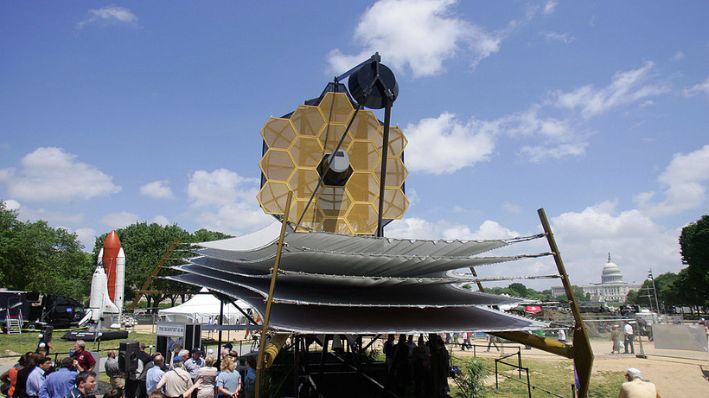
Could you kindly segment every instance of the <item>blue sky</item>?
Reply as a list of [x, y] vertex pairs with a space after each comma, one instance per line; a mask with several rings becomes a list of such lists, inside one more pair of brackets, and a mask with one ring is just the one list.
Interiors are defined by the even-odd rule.
[[[318, 96], [330, 79], [379, 50], [383, 62], [395, 70], [400, 88], [392, 119], [407, 134], [407, 193], [413, 202], [404, 219], [388, 226], [387, 236], [418, 238], [473, 239], [505, 237], [539, 232], [536, 208], [546, 208], [574, 283], [596, 282], [609, 251], [629, 281], [643, 279], [649, 266], [658, 272], [682, 269], [677, 238], [681, 227], [708, 213], [709, 149], [709, 4], [700, 1], [684, 2], [681, 7], [671, 2], [526, 2], [386, 1], [374, 2], [260, 2], [246, 6], [239, 2], [2, 2], [0, 14], [0, 197], [24, 219], [43, 219], [76, 232], [91, 251], [94, 236], [139, 220], [179, 225], [191, 231], [203, 227], [239, 235], [257, 230], [269, 222], [256, 203], [261, 147], [260, 129], [269, 116], [288, 114], [306, 99]], [[483, 274], [520, 275], [553, 271], [549, 260], [483, 269]], [[539, 251], [547, 248], [537, 243], [523, 250]]]

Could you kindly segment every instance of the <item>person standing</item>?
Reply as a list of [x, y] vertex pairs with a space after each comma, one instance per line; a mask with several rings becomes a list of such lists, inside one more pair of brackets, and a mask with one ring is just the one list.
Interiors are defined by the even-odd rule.
[[24, 368], [32, 353], [29, 352], [24, 355], [20, 356], [17, 363], [12, 367], [5, 372], [0, 376], [0, 380], [8, 385], [8, 389], [2, 392], [9, 398], [13, 397], [17, 381], [18, 373], [20, 370]]
[[201, 384], [198, 389], [197, 394], [197, 398], [213, 398], [214, 396], [218, 371], [214, 364], [216, 361], [214, 357], [209, 354], [204, 361], [205, 366], [200, 368], [197, 373], [197, 379], [201, 381]]
[[75, 384], [75, 380], [78, 373], [75, 368], [75, 360], [69, 357], [64, 357], [61, 362], [61, 369], [50, 374], [46, 378], [45, 382], [40, 389], [39, 394], [39, 398], [62, 398], [71, 391]]
[[196, 380], [198, 373], [199, 369], [205, 366], [205, 361], [201, 358], [201, 354], [200, 350], [195, 348], [191, 352], [191, 358], [187, 359], [184, 363], [184, 368], [190, 375], [193, 381]]
[[158, 353], [153, 358], [152, 362], [153, 366], [152, 366], [147, 370], [145, 384], [146, 382], [146, 391], [148, 395], [153, 393], [153, 392], [157, 391], [157, 386], [165, 372], [164, 372], [162, 368], [164, 363], [164, 357]]
[[612, 354], [620, 354], [621, 349], [621, 345], [623, 338], [623, 334], [620, 329], [620, 325], [613, 325], [611, 331], [610, 337], [612, 342]]
[[48, 357], [42, 357], [37, 363], [37, 365], [28, 377], [26, 385], [26, 393], [28, 397], [33, 398], [38, 398], [41, 387], [44, 385], [46, 378], [47, 373], [53, 365], [52, 359]]
[[156, 388], [157, 392], [164, 388], [165, 397], [170, 398], [187, 398], [191, 395], [192, 391], [200, 385], [201, 381], [193, 383], [189, 373], [184, 368], [183, 361], [181, 356], [176, 356], [173, 360], [173, 369], [165, 373], [157, 384]]
[[78, 364], [77, 370], [80, 372], [91, 371], [93, 372], [96, 365], [96, 362], [92, 354], [85, 349], [85, 342], [82, 340], [77, 340], [74, 344], [74, 351], [72, 357], [77, 360]]
[[643, 380], [641, 371], [635, 368], [628, 368], [625, 375], [627, 381], [622, 384], [619, 395], [619, 398], [661, 398], [660, 394], [657, 391], [656, 387], [653, 383]]
[[[137, 391], [137, 397], [142, 398], [147, 398], [148, 395], [146, 389], [146, 377], [147, 373], [145, 371], [141, 371], [137, 377], [138, 386]], [[142, 364], [141, 368], [144, 370], [146, 365], [151, 362], [152, 358], [150, 354], [145, 351], [146, 347], [146, 344], [140, 341], [139, 346], [139, 350], [137, 354], [137, 358]]]
[[256, 357], [252, 355], [246, 357], [246, 373], [244, 379], [244, 396], [247, 398], [255, 398], [256, 374]]
[[219, 398], [229, 398], [236, 397], [239, 395], [241, 388], [241, 377], [239, 373], [235, 371], [235, 365], [230, 356], [228, 356], [222, 360], [221, 367], [221, 372], [217, 375], [216, 382], [217, 393]]
[[489, 352], [492, 345], [493, 346], [494, 344], [495, 349], [499, 352], [500, 350], [497, 344], [497, 337], [492, 335], [490, 335], [488, 334], [488, 343], [486, 352]]
[[96, 377], [96, 373], [92, 371], [85, 371], [78, 374], [75, 381], [75, 387], [63, 398], [91, 398], [96, 397], [91, 393], [94, 391], [97, 382]]
[[30, 352], [25, 361], [25, 367], [19, 370], [17, 374], [16, 384], [15, 386], [14, 397], [19, 398], [27, 398], [26, 388], [29, 375], [31, 374], [39, 362], [42, 357], [39, 354]]
[[106, 374], [109, 377], [111, 386], [114, 388], [120, 388], [121, 390], [125, 389], [125, 375], [121, 372], [117, 356], [116, 350], [110, 350], [107, 355], [107, 359], [104, 366]]
[[624, 327], [624, 353], [628, 355], [628, 347], [630, 347], [631, 353], [634, 354], [634, 342], [633, 344], [634, 336], [634, 332], [633, 328], [630, 324], [630, 322], [626, 321]]
[[427, 377], [430, 372], [431, 367], [430, 364], [430, 352], [424, 341], [423, 335], [420, 335], [418, 339], [418, 345], [414, 348], [412, 358], [413, 362], [414, 394], [417, 397], [422, 397], [427, 396], [430, 389], [427, 382], [428, 378]]

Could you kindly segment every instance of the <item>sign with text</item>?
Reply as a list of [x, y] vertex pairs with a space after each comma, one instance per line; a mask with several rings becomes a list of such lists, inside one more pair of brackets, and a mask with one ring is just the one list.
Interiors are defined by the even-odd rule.
[[182, 337], [184, 336], [185, 332], [185, 325], [183, 324], [167, 322], [157, 322], [157, 336]]

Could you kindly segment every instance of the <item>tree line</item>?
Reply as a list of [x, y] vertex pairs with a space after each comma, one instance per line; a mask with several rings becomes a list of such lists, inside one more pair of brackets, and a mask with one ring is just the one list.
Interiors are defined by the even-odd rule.
[[[86, 253], [75, 234], [64, 229], [51, 227], [46, 221], [19, 221], [17, 211], [7, 209], [5, 203], [0, 200], [0, 286], [12, 290], [36, 291], [42, 294], [59, 294], [82, 300], [88, 299], [91, 277], [96, 265], [99, 251], [107, 234], [96, 237], [93, 252]], [[125, 301], [129, 303], [172, 242], [177, 240], [183, 244], [170, 258], [160, 275], [165, 276], [176, 272], [169, 267], [181, 263], [180, 259], [195, 254], [188, 250], [190, 243], [229, 238], [226, 234], [202, 229], [191, 233], [176, 225], [165, 226], [140, 222], [117, 230], [118, 234], [127, 257], [126, 266]], [[660, 306], [667, 312], [674, 306], [690, 307], [694, 311], [706, 312], [709, 305], [709, 215], [705, 215], [698, 220], [684, 227], [679, 238], [682, 260], [686, 267], [677, 273], [665, 273], [655, 278], [655, 285]], [[194, 292], [193, 287], [158, 278], [153, 281], [147, 307], [154, 307], [169, 298], [174, 306], [177, 297]], [[542, 301], [564, 301], [565, 297], [554, 297], [549, 290], [538, 291], [527, 287], [521, 283], [513, 283], [506, 287], [496, 287], [485, 289], [489, 293], [502, 294]], [[648, 289], [628, 294], [627, 302], [649, 306]], [[591, 298], [577, 286], [573, 286], [576, 296], [586, 300]], [[646, 279], [642, 288], [647, 289], [652, 286], [652, 282]]]
[[[684, 227], [679, 238], [682, 260], [686, 267], [677, 273], [665, 273], [656, 277], [654, 281], [657, 298], [660, 308], [664, 312], [671, 312], [672, 307], [689, 307], [690, 311], [706, 313], [709, 306], [709, 215], [704, 215], [698, 220]], [[626, 300], [630, 303], [653, 307], [655, 298], [652, 289], [652, 280], [645, 280], [639, 292], [630, 292]]]
[[[50, 227], [46, 221], [20, 221], [16, 211], [7, 209], [4, 202], [0, 200], [0, 286], [10, 290], [34, 291], [43, 294], [59, 294], [83, 301], [87, 301], [90, 291], [91, 278], [96, 266], [99, 252], [108, 233], [97, 237], [92, 252], [86, 253], [76, 234], [65, 229]], [[173, 240], [181, 243], [160, 272], [162, 276], [176, 273], [169, 267], [182, 263], [180, 259], [195, 254], [188, 250], [190, 243], [229, 238], [226, 234], [203, 229], [190, 233], [176, 225], [164, 226], [153, 223], [140, 222], [116, 230], [126, 255], [125, 288], [125, 303], [130, 302], [141, 287]], [[177, 297], [196, 292], [193, 287], [159, 278], [155, 278], [150, 288], [152, 292], [147, 297], [149, 307], [154, 307], [169, 298], [174, 306]]]

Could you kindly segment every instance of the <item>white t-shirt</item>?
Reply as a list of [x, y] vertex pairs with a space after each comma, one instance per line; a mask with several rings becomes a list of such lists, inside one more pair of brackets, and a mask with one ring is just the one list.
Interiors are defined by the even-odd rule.
[[630, 324], [626, 324], [624, 327], [624, 333], [627, 335], [632, 335], [633, 333], [633, 329], [631, 325]]

